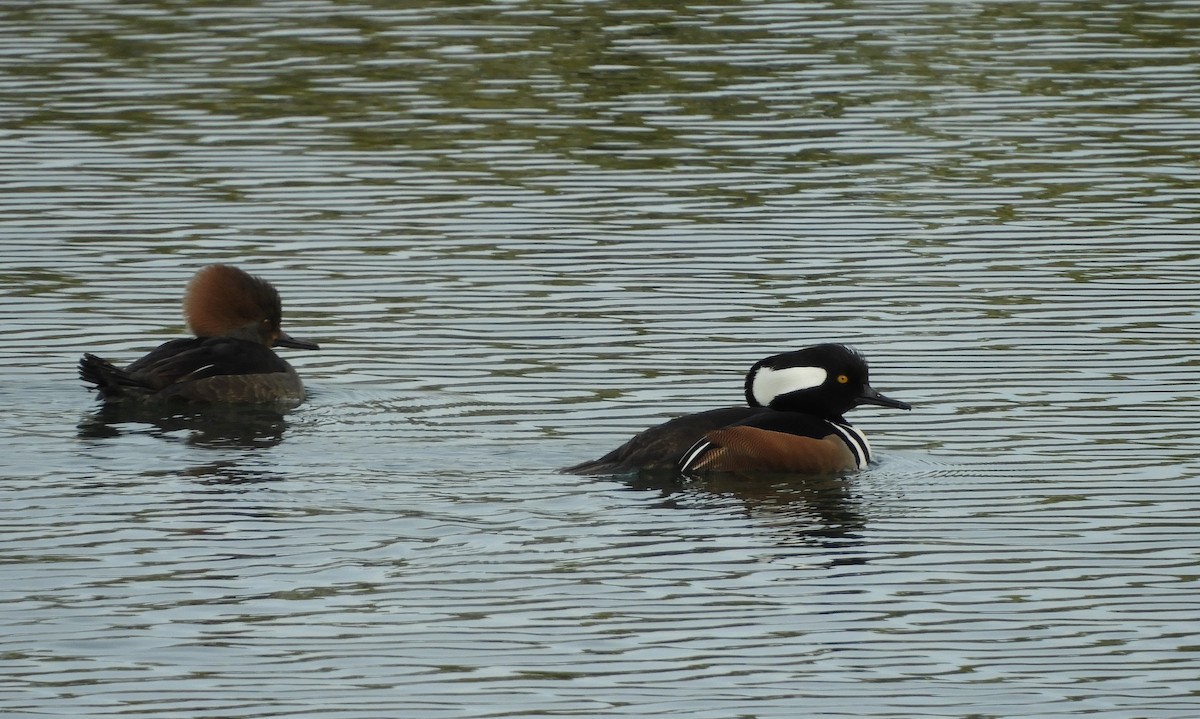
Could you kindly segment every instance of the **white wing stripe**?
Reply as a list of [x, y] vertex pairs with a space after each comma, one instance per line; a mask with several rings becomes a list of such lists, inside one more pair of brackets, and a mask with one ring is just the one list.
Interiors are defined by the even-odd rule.
[[706, 439], [701, 439], [690, 448], [681, 458], [679, 462], [679, 471], [685, 473], [688, 471], [692, 463], [696, 460], [713, 445]]

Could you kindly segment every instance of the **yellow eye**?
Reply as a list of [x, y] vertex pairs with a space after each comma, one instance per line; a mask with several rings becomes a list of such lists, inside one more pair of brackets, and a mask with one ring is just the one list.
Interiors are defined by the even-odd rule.
[[845, 384], [849, 382], [849, 378], [846, 374], [841, 374], [836, 377], [836, 381], [840, 384]]

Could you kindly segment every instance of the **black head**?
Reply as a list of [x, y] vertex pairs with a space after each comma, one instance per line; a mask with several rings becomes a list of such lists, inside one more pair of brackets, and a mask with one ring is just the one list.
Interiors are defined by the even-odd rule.
[[762, 406], [777, 410], [803, 412], [829, 419], [839, 419], [846, 411], [861, 404], [871, 404], [908, 410], [911, 405], [885, 396], [870, 387], [866, 360], [856, 352], [841, 344], [822, 344], [795, 351], [771, 356], [756, 363], [747, 375], [745, 386], [746, 399], [750, 406]]

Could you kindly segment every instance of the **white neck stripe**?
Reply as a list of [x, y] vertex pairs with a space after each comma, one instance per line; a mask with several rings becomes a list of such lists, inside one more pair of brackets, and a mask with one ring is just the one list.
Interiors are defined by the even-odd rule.
[[851, 426], [830, 422], [830, 425], [848, 447], [854, 455], [858, 469], [863, 469], [868, 465], [871, 459], [870, 446], [864, 433]]

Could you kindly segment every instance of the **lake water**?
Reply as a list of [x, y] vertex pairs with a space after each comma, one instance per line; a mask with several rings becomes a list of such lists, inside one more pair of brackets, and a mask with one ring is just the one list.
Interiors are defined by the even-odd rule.
[[[1190, 718], [1200, 715], [1200, 433], [1196, 428], [1200, 311], [1200, 3], [979, 2], [406, 2], [298, 0], [238, 4], [86, 1], [0, 7], [0, 713], [7, 717], [727, 717]], [[852, 414], [881, 461], [861, 474], [821, 480], [666, 483], [558, 474], [557, 468], [601, 455], [640, 429], [678, 414], [740, 402], [743, 373], [763, 356], [827, 340], [853, 344], [871, 359], [874, 387], [915, 406], [911, 414], [864, 406]], [[307, 381], [309, 401], [284, 416], [108, 416], [74, 376], [84, 350], [124, 363], [184, 331], [178, 301], [190, 274], [209, 262], [231, 262], [272, 280], [284, 295], [286, 328], [323, 345], [320, 352], [282, 351]]]

